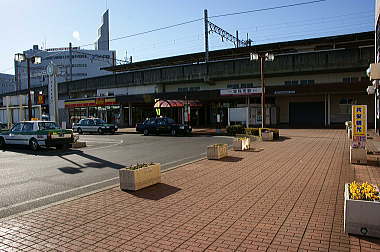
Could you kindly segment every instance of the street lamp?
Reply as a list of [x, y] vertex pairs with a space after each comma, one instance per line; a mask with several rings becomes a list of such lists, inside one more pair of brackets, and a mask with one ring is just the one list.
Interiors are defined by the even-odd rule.
[[32, 118], [32, 107], [31, 94], [30, 75], [30, 63], [35, 64], [41, 64], [41, 57], [37, 56], [30, 57], [28, 58], [25, 54], [17, 53], [19, 54], [15, 54], [15, 61], [20, 62], [27, 62], [27, 66], [28, 84], [28, 119], [31, 120]]
[[263, 129], [265, 125], [265, 92], [264, 73], [264, 61], [273, 61], [274, 59], [274, 54], [270, 53], [266, 52], [268, 53], [250, 53], [250, 61], [256, 61], [260, 60], [260, 64], [261, 84], [261, 92], [262, 90], [261, 101], [262, 127]]

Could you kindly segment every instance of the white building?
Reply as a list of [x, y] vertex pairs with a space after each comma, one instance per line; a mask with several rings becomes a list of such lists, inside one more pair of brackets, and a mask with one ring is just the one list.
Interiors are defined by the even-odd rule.
[[[60, 48], [55, 48], [42, 50], [35, 44], [32, 49], [23, 52], [28, 56], [26, 57], [39, 56], [42, 58], [42, 64], [36, 65], [30, 64], [31, 87], [43, 86], [48, 84], [48, 79], [46, 75], [46, 67], [51, 61], [59, 67], [59, 76], [57, 80], [58, 83], [71, 80], [75, 80], [100, 76], [110, 74], [109, 72], [100, 69], [104, 67], [114, 66], [116, 59], [116, 51], [109, 51], [109, 11], [107, 10], [102, 17], [102, 24], [98, 31], [98, 38], [95, 44], [95, 50], [84, 50], [77, 47], [73, 47], [70, 52], [70, 47]], [[16, 86], [17, 90], [23, 90], [27, 89], [27, 62], [15, 62], [15, 72]]]
[[0, 94], [2, 94], [16, 91], [15, 77], [14, 75], [4, 74], [0, 73]]
[[[33, 48], [24, 52], [28, 57], [39, 56], [42, 58], [42, 63], [37, 65], [31, 64], [30, 65], [31, 87], [43, 86], [48, 84], [48, 80], [46, 76], [46, 68], [49, 63], [52, 62], [58, 66], [60, 70], [60, 73], [56, 82], [62, 82], [70, 80], [74, 80], [110, 74], [106, 71], [100, 70], [100, 68], [107, 67], [115, 65], [116, 53], [115, 51], [85, 50], [73, 47], [71, 54], [69, 48], [57, 48], [44, 50], [40, 50], [36, 44]], [[27, 89], [27, 62], [15, 62], [15, 70], [17, 86], [19, 90]], [[71, 62], [70, 59], [70, 54], [71, 56]]]
[[98, 30], [98, 39], [96, 43], [95, 44], [95, 49], [98, 50], [109, 50], [109, 12], [108, 10], [103, 14], [102, 19], [102, 24]]

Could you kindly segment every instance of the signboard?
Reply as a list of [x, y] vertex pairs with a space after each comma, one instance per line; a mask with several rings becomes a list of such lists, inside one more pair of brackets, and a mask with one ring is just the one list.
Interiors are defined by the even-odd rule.
[[95, 101], [96, 101], [96, 105], [99, 106], [104, 106], [105, 104], [105, 98], [96, 98]]
[[352, 140], [353, 138], [352, 147], [355, 148], [365, 148], [366, 139], [367, 133], [367, 105], [353, 105], [352, 108]]
[[220, 90], [220, 95], [223, 96], [241, 96], [252, 95], [256, 95], [261, 94], [262, 90], [261, 88], [238, 88], [236, 89], [224, 89]]
[[297, 92], [293, 91], [274, 91], [275, 96], [276, 95], [279, 95], [284, 94], [282, 95], [289, 94], [294, 94]]
[[37, 103], [38, 105], [42, 105], [45, 104], [45, 99], [44, 95], [38, 95], [37, 99]]

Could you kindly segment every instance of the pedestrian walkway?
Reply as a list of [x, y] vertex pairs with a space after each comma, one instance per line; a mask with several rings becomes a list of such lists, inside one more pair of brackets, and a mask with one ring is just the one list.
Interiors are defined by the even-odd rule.
[[0, 250], [73, 251], [245, 251], [380, 251], [380, 240], [346, 235], [343, 231], [343, 185], [354, 180], [371, 182], [380, 184], [380, 167], [356, 166], [349, 164], [348, 140], [344, 130], [280, 130], [284, 137], [278, 142], [256, 142], [257, 147], [265, 150], [258, 152], [229, 152], [229, 157], [221, 161], [202, 160], [162, 174], [162, 183], [134, 193], [121, 191], [116, 187], [87, 196], [30, 213], [0, 220]]

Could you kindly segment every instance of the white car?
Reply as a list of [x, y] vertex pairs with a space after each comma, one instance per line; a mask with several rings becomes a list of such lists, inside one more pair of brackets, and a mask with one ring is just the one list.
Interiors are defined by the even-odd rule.
[[34, 151], [38, 150], [40, 146], [49, 147], [54, 147], [61, 148], [66, 147], [73, 143], [74, 141], [73, 131], [61, 129], [55, 122], [51, 121], [23, 121], [15, 124], [9, 131], [5, 131], [0, 133], [0, 148], [5, 148], [6, 145], [28, 145]]

